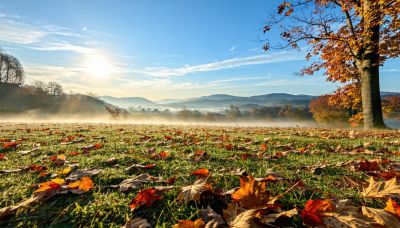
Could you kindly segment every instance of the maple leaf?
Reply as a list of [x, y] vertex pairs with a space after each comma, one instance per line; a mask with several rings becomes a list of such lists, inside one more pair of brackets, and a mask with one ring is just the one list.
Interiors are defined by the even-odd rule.
[[251, 209], [262, 208], [266, 207], [270, 204], [271, 198], [270, 192], [267, 189], [267, 181], [262, 181], [258, 182], [251, 176], [242, 176], [240, 179], [240, 188], [234, 192], [231, 196], [234, 202], [238, 202], [243, 208]]
[[[94, 185], [90, 177], [85, 176], [81, 178], [82, 179], [75, 182], [69, 183], [67, 187], [70, 189], [75, 189], [80, 190], [84, 192], [88, 192], [90, 189], [94, 188]], [[76, 193], [78, 193], [77, 191]]]
[[39, 184], [39, 187], [34, 193], [48, 192], [52, 190], [56, 190], [60, 188], [61, 186], [61, 185], [65, 184], [65, 181], [63, 179], [57, 178], [55, 179], [53, 179], [50, 181], [42, 183]]
[[372, 176], [369, 180], [369, 185], [368, 187], [363, 189], [361, 193], [362, 196], [368, 198], [382, 198], [386, 197], [391, 196], [394, 194], [400, 194], [400, 185], [397, 184], [397, 181], [395, 177], [390, 180], [382, 182], [375, 182], [375, 181]]
[[377, 223], [383, 226], [388, 227], [400, 227], [400, 223], [394, 215], [382, 209], [378, 209], [362, 206], [362, 214], [372, 219]]
[[205, 181], [207, 180], [199, 179], [193, 185], [187, 186], [182, 187], [182, 190], [178, 197], [178, 198], [180, 201], [184, 201], [186, 204], [190, 201], [192, 200], [196, 201], [200, 200], [200, 195], [205, 191], [210, 190], [212, 189], [210, 185]]
[[131, 202], [129, 205], [132, 211], [139, 207], [143, 205], [147, 206], [145, 207], [149, 207], [156, 201], [162, 199], [161, 191], [160, 191], [153, 187], [154, 188], [145, 189], [140, 191], [137, 195]]
[[387, 202], [386, 203], [386, 208], [385, 206], [384, 210], [393, 214], [397, 216], [398, 217], [400, 217], [400, 207], [397, 202], [390, 198], [389, 198]]
[[191, 175], [194, 175], [198, 177], [199, 178], [207, 178], [209, 175], [209, 170], [204, 168], [200, 168], [202, 169], [199, 169], [195, 171], [192, 172]]
[[230, 228], [262, 228], [266, 226], [262, 224], [261, 224], [255, 216], [256, 214], [256, 210], [254, 209], [250, 210], [247, 210], [237, 215], [230, 225]]
[[317, 200], [308, 200], [305, 205], [304, 209], [301, 213], [301, 216], [304, 222], [307, 224], [315, 226], [323, 224], [322, 216], [323, 218], [323, 213], [330, 211], [334, 211], [335, 207], [329, 200], [315, 199]]
[[3, 153], [1, 153], [0, 156], [0, 160], [7, 160], [6, 155]]
[[179, 220], [178, 223], [172, 226], [174, 228], [205, 228], [205, 223], [200, 219], [198, 219], [194, 221], [188, 220]]

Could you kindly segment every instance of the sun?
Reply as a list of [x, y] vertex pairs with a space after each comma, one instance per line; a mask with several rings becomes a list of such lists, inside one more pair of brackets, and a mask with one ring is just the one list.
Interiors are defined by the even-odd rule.
[[87, 56], [84, 66], [84, 71], [94, 77], [101, 78], [105, 78], [109, 77], [112, 72], [112, 65], [108, 58], [102, 55], [89, 55], [91, 56]]

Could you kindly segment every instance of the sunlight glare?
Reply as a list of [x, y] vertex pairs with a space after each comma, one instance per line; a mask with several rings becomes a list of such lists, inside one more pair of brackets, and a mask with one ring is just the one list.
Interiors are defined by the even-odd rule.
[[89, 73], [92, 76], [100, 78], [107, 78], [112, 72], [112, 66], [110, 62], [105, 56], [99, 55], [92, 55], [87, 57], [86, 61], [84, 66], [85, 72]]

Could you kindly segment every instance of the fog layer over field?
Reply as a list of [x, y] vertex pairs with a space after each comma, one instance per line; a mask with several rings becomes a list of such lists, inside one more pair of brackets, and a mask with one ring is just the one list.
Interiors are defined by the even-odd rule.
[[249, 127], [317, 127], [316, 123], [312, 121], [272, 120], [267, 120], [263, 121], [257, 120], [220, 121], [191, 121], [193, 120], [165, 119], [152, 117], [146, 118], [142, 117], [138, 118], [126, 117], [127, 118], [122, 117], [116, 118], [109, 115], [43, 115], [38, 115], [34, 113], [28, 113], [30, 114], [8, 115], [0, 115], [0, 122], [23, 123], [84, 123], [107, 124], [134, 124], [157, 125], [193, 125], [216, 126], [226, 126]]

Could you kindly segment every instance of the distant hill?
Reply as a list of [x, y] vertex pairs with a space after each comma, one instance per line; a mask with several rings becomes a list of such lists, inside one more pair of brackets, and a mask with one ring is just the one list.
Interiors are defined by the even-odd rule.
[[[133, 107], [166, 109], [166, 108], [175, 109], [184, 109], [182, 108], [203, 110], [208, 109], [219, 110], [228, 108], [232, 105], [245, 109], [263, 106], [282, 106], [286, 105], [297, 106], [308, 106], [311, 100], [318, 96], [314, 96], [301, 94], [296, 95], [285, 93], [271, 93], [269, 94], [259, 95], [246, 97], [236, 96], [225, 94], [216, 94], [185, 99], [167, 99], [156, 101], [152, 101], [148, 99], [140, 97], [123, 97], [119, 98], [115, 97], [107, 96], [100, 97], [101, 100], [116, 106], [123, 108]], [[400, 95], [400, 93], [394, 92], [381, 92], [382, 96]]]
[[8, 85], [0, 82], [0, 114], [16, 114], [28, 112], [38, 114], [58, 114], [69, 115], [73, 114], [92, 115], [94, 114], [99, 115], [110, 115], [106, 109], [106, 106], [116, 108], [114, 106], [96, 98], [90, 96], [79, 94], [64, 94], [57, 96], [48, 95], [47, 93], [32, 86]]
[[177, 108], [217, 108], [226, 108], [232, 105], [241, 107], [264, 106], [280, 106], [284, 105], [303, 106], [307, 106], [311, 99], [315, 98], [314, 96], [304, 95], [295, 95], [283, 93], [273, 93], [269, 94], [261, 95], [256, 96], [244, 97], [235, 96], [223, 94], [219, 94], [184, 100], [179, 102], [172, 103], [166, 104], [170, 107]]
[[106, 102], [122, 108], [134, 107], [135, 108], [141, 107], [142, 108], [159, 108], [162, 106], [161, 105], [145, 98], [139, 97], [121, 97], [121, 98], [109, 96], [101, 96], [100, 99]]

